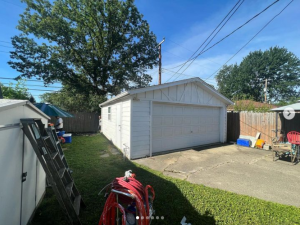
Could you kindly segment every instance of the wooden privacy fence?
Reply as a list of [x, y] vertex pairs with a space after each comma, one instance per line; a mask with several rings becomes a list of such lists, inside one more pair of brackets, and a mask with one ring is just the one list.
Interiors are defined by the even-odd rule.
[[[74, 118], [62, 118], [63, 120], [63, 128], [66, 132], [71, 133], [93, 133], [98, 131], [99, 121], [99, 113], [81, 112], [76, 112], [78, 113], [69, 112], [74, 115]], [[56, 123], [56, 119], [55, 117], [51, 117], [51, 123]]]
[[[276, 130], [276, 113], [274, 112], [263, 113], [247, 112], [227, 112], [227, 141], [236, 141], [239, 137], [239, 135], [256, 136], [257, 131], [261, 133], [260, 138], [264, 140], [270, 145], [272, 137], [275, 137], [276, 133], [271, 130]], [[286, 134], [291, 131], [300, 131], [300, 114], [297, 112], [293, 120], [286, 120], [280, 112], [277, 120], [278, 126], [277, 124], [278, 129], [283, 130]]]

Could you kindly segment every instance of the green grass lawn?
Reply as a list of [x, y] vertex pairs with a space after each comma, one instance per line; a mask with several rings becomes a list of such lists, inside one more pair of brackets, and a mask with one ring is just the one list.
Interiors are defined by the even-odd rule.
[[[197, 185], [184, 181], [164, 176], [160, 173], [126, 160], [125, 162], [121, 155], [113, 155], [110, 153], [111, 145], [101, 134], [91, 136], [75, 136], [72, 143], [64, 146], [67, 147], [65, 154], [70, 167], [74, 171], [73, 176], [87, 206], [84, 210], [81, 211], [80, 218], [84, 225], [93, 225], [98, 223], [102, 210], [106, 200], [103, 195], [99, 196], [98, 193], [105, 185], [109, 183], [116, 177], [123, 176], [125, 171], [131, 169], [137, 175], [137, 179], [145, 185], [150, 184], [154, 189], [156, 193], [156, 198], [154, 202], [154, 207], [156, 212], [156, 216], [164, 216], [164, 219], [154, 220], [152, 224], [156, 224], [179, 225], [183, 216], [187, 216], [187, 221], [193, 225], [212, 224], [300, 224], [300, 209], [295, 207], [269, 202], [246, 196], [236, 194], [221, 190], [211, 188], [201, 185]], [[58, 224], [67, 225], [68, 221], [62, 211], [51, 188], [48, 188], [46, 195], [42, 203], [36, 213], [31, 225], [53, 225]], [[111, 155], [106, 158], [101, 158], [100, 155], [106, 152]]]

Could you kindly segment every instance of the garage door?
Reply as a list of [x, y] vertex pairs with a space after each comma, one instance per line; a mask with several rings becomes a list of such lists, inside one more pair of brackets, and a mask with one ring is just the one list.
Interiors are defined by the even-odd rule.
[[170, 150], [183, 148], [207, 144], [220, 142], [220, 108], [194, 106], [178, 104], [167, 104], [153, 103], [152, 134], [152, 151], [153, 153]]

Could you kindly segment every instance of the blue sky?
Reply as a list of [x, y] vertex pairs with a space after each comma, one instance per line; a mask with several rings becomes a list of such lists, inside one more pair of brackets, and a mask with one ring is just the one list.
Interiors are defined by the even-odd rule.
[[[154, 0], [137, 0], [136, 4], [139, 10], [150, 25], [150, 29], [155, 33], [159, 42], [165, 37], [166, 39], [162, 46], [162, 67], [168, 69], [185, 62], [200, 45], [229, 11], [237, 1], [230, 0], [212, 0], [208, 1], [200, 0], [166, 0], [162, 1]], [[261, 29], [271, 18], [285, 7], [291, 1], [285, 0], [281, 0], [265, 12], [228, 38], [213, 48], [202, 55], [180, 76], [176, 80], [184, 79], [197, 76], [205, 80], [209, 83], [216, 85], [215, 81], [211, 75], [233, 55]], [[300, 0], [294, 0], [291, 5], [270, 24], [248, 45], [236, 56], [227, 64], [238, 63], [250, 52], [261, 49], [264, 50], [272, 46], [276, 46], [285, 47], [300, 58], [300, 28], [299, 19]], [[11, 69], [7, 63], [9, 56], [8, 51], [13, 49], [5, 47], [12, 45], [4, 42], [10, 42], [10, 38], [19, 32], [16, 27], [18, 23], [19, 16], [23, 11], [26, 6], [18, 0], [0, 0], [1, 4], [0, 11], [0, 17], [1, 21], [0, 26], [1, 33], [0, 38], [0, 49], [0, 77], [15, 77], [19, 74], [15, 70]], [[255, 15], [274, 1], [270, 0], [258, 1], [260, 0], [245, 0], [239, 9], [233, 16], [211, 43], [212, 44], [216, 42]], [[178, 75], [169, 80], [174, 73], [164, 70], [162, 77], [162, 82], [173, 81]], [[153, 76], [153, 84], [157, 84], [158, 78], [158, 69], [156, 68], [150, 71]], [[48, 88], [28, 86], [31, 89], [58, 90], [58, 88]], [[29, 90], [38, 100], [38, 95], [44, 92]], [[28, 81], [27, 85], [42, 85], [42, 83]], [[8, 83], [8, 80], [0, 79], [0, 82]], [[50, 86], [61, 86], [58, 84], [54, 84]], [[171, 69], [172, 72], [178, 69]]]

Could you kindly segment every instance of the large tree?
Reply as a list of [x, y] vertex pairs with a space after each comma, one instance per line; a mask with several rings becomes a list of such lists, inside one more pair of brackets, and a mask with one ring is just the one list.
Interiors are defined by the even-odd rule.
[[299, 88], [300, 86], [300, 61], [297, 56], [285, 48], [276, 47], [272, 47], [265, 51], [258, 51], [250, 52], [239, 65], [236, 64], [223, 67], [219, 72], [216, 77], [219, 89], [220, 92], [231, 99], [251, 98], [256, 101], [264, 101], [264, 90], [265, 80], [268, 79], [267, 95], [269, 100], [276, 102], [289, 99], [300, 96]]
[[47, 83], [60, 80], [64, 85], [70, 85], [81, 93], [93, 93], [98, 95], [117, 94], [123, 89], [146, 86], [151, 82], [151, 76], [146, 74], [146, 70], [156, 65], [158, 55], [156, 37], [150, 30], [147, 22], [139, 12], [135, 5], [133, 0], [99, 0], [95, 1], [89, 0], [57, 0], [53, 1], [43, 0], [23, 0], [28, 6], [22, 15], [17, 28], [23, 33], [12, 38], [12, 43], [15, 49], [11, 54], [10, 66], [20, 72], [20, 77], [37, 77]]

